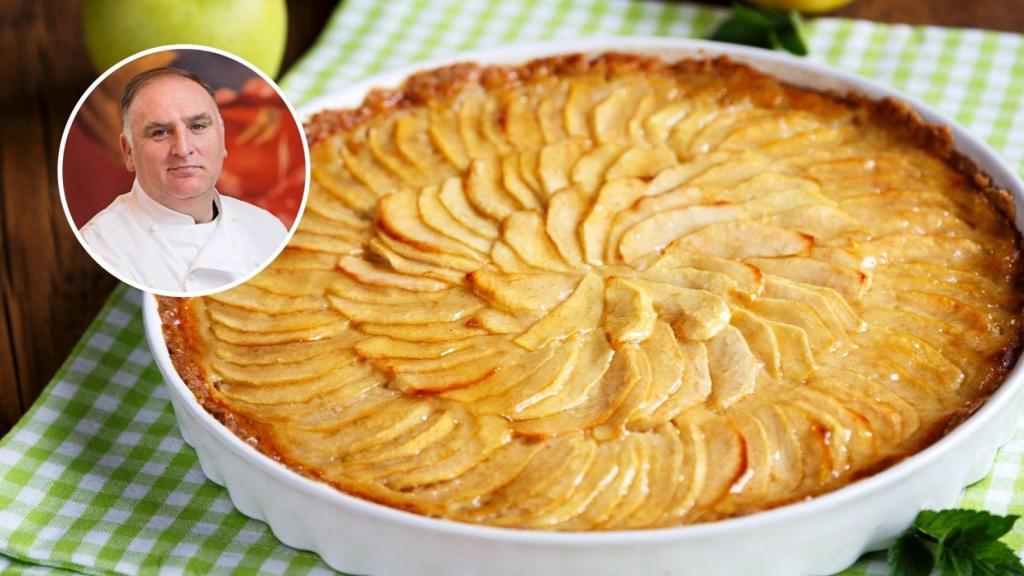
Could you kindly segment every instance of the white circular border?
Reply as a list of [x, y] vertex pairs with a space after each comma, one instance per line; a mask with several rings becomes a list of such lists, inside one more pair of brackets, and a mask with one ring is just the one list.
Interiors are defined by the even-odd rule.
[[[170, 44], [155, 47], [135, 53], [121, 60], [106, 70], [90, 85], [79, 99], [69, 117], [62, 135], [58, 152], [57, 175], [60, 200], [68, 223], [79, 243], [96, 263], [121, 282], [145, 292], [161, 296], [174, 297], [202, 297], [230, 289], [251, 279], [274, 261], [289, 243], [297, 229], [304, 214], [309, 194], [311, 175], [310, 151], [303, 124], [293, 105], [275, 81], [256, 66], [238, 55], [213, 47], [195, 44]], [[292, 225], [281, 244], [263, 263], [235, 281], [208, 290], [189, 292], [178, 292], [158, 290], [143, 286], [125, 278], [96, 254], [82, 236], [70, 212], [66, 198], [63, 169], [68, 134], [82, 106], [95, 89], [108, 77], [128, 63], [148, 55], [173, 50], [191, 50], [215, 54], [237, 62], [256, 74], [270, 85], [287, 108], [299, 134], [302, 147], [305, 166], [305, 179], [302, 197]]]

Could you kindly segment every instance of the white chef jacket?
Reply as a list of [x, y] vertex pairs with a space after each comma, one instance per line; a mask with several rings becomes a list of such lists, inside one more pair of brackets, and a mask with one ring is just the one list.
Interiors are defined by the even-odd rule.
[[191, 216], [170, 209], [151, 198], [136, 180], [130, 192], [119, 196], [103, 210], [94, 216], [81, 230], [82, 237], [93, 255], [116, 276], [148, 289], [176, 293], [205, 291], [227, 285], [255, 270], [273, 254], [285, 239], [287, 232], [281, 221], [265, 210], [234, 198], [213, 194], [219, 215], [209, 223], [197, 224]]

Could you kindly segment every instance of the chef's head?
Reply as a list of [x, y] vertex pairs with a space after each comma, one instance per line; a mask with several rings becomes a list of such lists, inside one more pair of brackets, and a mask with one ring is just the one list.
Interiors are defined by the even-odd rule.
[[134, 172], [143, 189], [156, 201], [173, 208], [188, 200], [210, 194], [217, 181], [226, 155], [224, 127], [211, 87], [194, 73], [173, 67], [163, 67], [144, 72], [134, 77], [125, 88], [120, 108], [123, 129], [120, 140], [127, 169]]

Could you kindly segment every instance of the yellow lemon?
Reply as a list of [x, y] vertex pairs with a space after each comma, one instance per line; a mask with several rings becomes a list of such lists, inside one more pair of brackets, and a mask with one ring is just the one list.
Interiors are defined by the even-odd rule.
[[837, 9], [851, 3], [853, 0], [751, 0], [752, 3], [772, 8], [785, 9], [792, 9], [809, 13], [822, 13]]

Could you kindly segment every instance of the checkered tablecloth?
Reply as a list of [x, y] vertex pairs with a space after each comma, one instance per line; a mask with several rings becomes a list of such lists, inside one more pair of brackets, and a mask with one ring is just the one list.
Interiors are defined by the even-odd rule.
[[[203, 478], [193, 451], [181, 440], [166, 392], [143, 337], [139, 292], [122, 287], [115, 292], [31, 410], [0, 443], [0, 572], [18, 574], [86, 573], [91, 574], [219, 573], [324, 574], [332, 571], [313, 554], [288, 548], [275, 539], [266, 525], [235, 512], [225, 490]], [[463, 0], [347, 0], [332, 17], [322, 37], [281, 84], [296, 104], [342, 88], [361, 76], [454, 51], [531, 39], [611, 35], [706, 36], [724, 12], [672, 3], [589, 0], [576, 2], [545, 0], [467, 2]], [[810, 57], [870, 77], [924, 100], [955, 117], [991, 144], [1016, 170], [1024, 172], [1024, 36], [983, 31], [882, 25], [860, 21], [820, 19], [809, 24]], [[1002, 449], [989, 476], [965, 491], [962, 506], [1024, 514], [1024, 422], [1012, 442]], [[848, 574], [886, 574], [884, 559], [876, 553], [861, 560]], [[1016, 550], [1024, 548], [1024, 521], [1007, 539]]]

